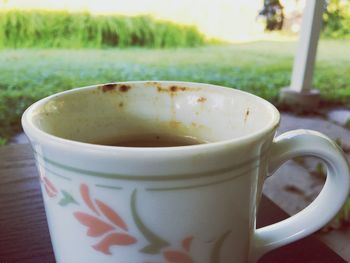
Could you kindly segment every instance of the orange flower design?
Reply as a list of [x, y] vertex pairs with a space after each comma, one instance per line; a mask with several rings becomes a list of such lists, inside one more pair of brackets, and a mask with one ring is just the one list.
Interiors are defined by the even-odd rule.
[[82, 212], [77, 212], [73, 213], [74, 217], [82, 224], [87, 227], [87, 235], [91, 237], [99, 237], [103, 235], [108, 234], [101, 240], [96, 244], [92, 246], [96, 250], [111, 256], [110, 247], [116, 245], [120, 246], [124, 246], [131, 245], [137, 242], [136, 238], [128, 233], [128, 228], [126, 224], [119, 214], [106, 204], [98, 199], [92, 200], [90, 196], [88, 186], [85, 184], [81, 184], [80, 191], [82, 198], [85, 203], [89, 208], [93, 214]]
[[193, 259], [190, 257], [189, 252], [190, 252], [190, 248], [193, 238], [192, 236], [185, 238], [182, 242], [182, 246], [183, 250], [176, 250], [168, 249], [163, 252], [163, 256], [167, 261], [169, 263], [194, 263]]
[[50, 180], [43, 174], [41, 174], [40, 177], [40, 179], [44, 186], [46, 192], [49, 197], [52, 198], [57, 196], [58, 192], [56, 188]]

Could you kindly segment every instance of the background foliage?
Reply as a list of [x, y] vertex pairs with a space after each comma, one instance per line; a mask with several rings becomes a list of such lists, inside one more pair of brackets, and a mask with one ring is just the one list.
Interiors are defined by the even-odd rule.
[[[211, 83], [248, 91], [276, 103], [279, 90], [283, 87], [289, 85], [292, 66], [295, 53], [295, 42], [256, 42], [242, 44], [210, 46], [196, 28], [153, 19], [148, 16], [127, 17], [123, 16], [94, 16], [87, 13], [74, 13], [51, 11], [0, 11], [0, 49], [0, 81], [0, 145], [20, 130], [20, 117], [26, 107], [37, 100], [51, 94], [76, 87], [108, 82], [134, 80], [178, 80]], [[328, 103], [341, 103], [350, 106], [350, 42], [346, 40], [329, 41], [320, 41], [313, 85], [320, 90], [323, 100]], [[349, 0], [330, 0], [324, 19], [326, 23], [324, 34], [330, 37], [349, 38], [350, 22]], [[194, 49], [188, 47], [199, 46]]]
[[263, 8], [259, 13], [259, 15], [264, 16], [266, 25], [265, 26], [265, 30], [270, 31], [278, 30], [282, 30], [283, 27], [284, 17], [283, 7], [279, 0], [264, 0], [264, 3]]
[[[195, 48], [180, 48], [158, 49], [141, 48], [89, 49], [70, 50], [58, 49], [5, 49], [0, 51], [0, 138], [8, 138], [20, 129], [20, 117], [26, 107], [36, 100], [57, 92], [77, 87], [117, 81], [140, 80], [177, 80], [210, 83], [231, 87], [250, 92], [276, 103], [279, 91], [283, 87], [289, 85], [296, 44], [295, 42], [254, 42], [241, 44], [216, 46], [206, 46]], [[320, 41], [314, 79], [314, 86], [320, 90], [322, 98], [327, 103], [340, 102], [350, 106], [350, 56], [349, 41], [328, 41]]]
[[[350, 0], [327, 0], [323, 17], [323, 37], [337, 39], [350, 39]], [[279, 0], [263, 0], [263, 7], [259, 14], [265, 18], [265, 30], [269, 31], [282, 30], [283, 32], [284, 13], [284, 9], [282, 5]]]
[[329, 0], [326, 10], [323, 17], [324, 19], [324, 36], [334, 38], [339, 38], [350, 39], [350, 0]]
[[107, 16], [98, 15], [92, 15], [88, 13], [71, 13], [64, 11], [22, 11], [11, 10], [7, 11], [0, 11], [0, 47], [27, 48], [27, 47], [46, 48], [95, 48], [136, 46], [155, 47], [191, 47], [200, 45], [205, 42], [204, 36], [193, 26], [181, 25], [166, 21], [160, 21], [148, 16], [136, 16], [132, 17], [111, 15]]

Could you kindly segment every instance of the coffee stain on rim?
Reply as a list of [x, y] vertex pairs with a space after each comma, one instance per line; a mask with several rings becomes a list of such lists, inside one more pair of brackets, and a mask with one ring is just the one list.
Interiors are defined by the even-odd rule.
[[118, 91], [122, 92], [126, 92], [130, 90], [132, 86], [124, 84], [108, 83], [109, 84], [105, 84], [98, 87], [101, 91], [105, 93], [106, 92], [113, 92], [118, 90]]
[[248, 107], [245, 113], [244, 120], [245, 124], [246, 123], [250, 114], [250, 110]]
[[182, 87], [173, 85], [173, 86], [170, 87], [170, 91], [172, 92], [183, 91], [190, 90], [190, 88], [186, 87]]
[[162, 87], [162, 86], [158, 84], [154, 86], [156, 87], [158, 92], [163, 92], [168, 93], [172, 96], [178, 93], [178, 92], [191, 91], [197, 91], [201, 89], [199, 88], [188, 87], [173, 85], [169, 87]]
[[118, 84], [111, 83], [107, 83], [109, 84], [105, 84], [101, 86], [99, 86], [99, 89], [103, 91], [101, 92], [107, 92], [114, 91], [116, 89], [117, 85]]
[[207, 101], [207, 98], [203, 97], [199, 97], [197, 100], [198, 103], [203, 103]]
[[172, 120], [168, 122], [169, 126], [174, 129], [178, 129], [183, 126], [183, 123], [179, 121], [175, 120]]
[[131, 88], [131, 86], [129, 85], [124, 84], [120, 84], [119, 87], [119, 91], [122, 92], [126, 92], [130, 90]]

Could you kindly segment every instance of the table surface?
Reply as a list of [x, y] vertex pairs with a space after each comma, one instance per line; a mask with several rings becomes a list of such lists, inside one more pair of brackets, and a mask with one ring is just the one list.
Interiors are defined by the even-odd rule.
[[[55, 262], [45, 216], [38, 175], [32, 153], [29, 145], [10, 145], [0, 147], [0, 263], [16, 263], [20, 262], [31, 263], [46, 263]], [[318, 263], [325, 262], [334, 263], [347, 262], [315, 237], [312, 235], [308, 237], [268, 253], [260, 259], [259, 263], [287, 262], [299, 262]], [[288, 217], [288, 215], [267, 198], [263, 196], [260, 206], [257, 222], [258, 227], [268, 225]]]

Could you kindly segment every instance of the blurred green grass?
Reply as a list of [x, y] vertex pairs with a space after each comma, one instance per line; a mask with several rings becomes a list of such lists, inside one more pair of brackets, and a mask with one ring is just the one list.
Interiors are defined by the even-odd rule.
[[[50, 94], [76, 87], [109, 82], [135, 80], [176, 80], [200, 82], [218, 84], [243, 90], [256, 94], [276, 104], [279, 89], [289, 84], [296, 45], [296, 42], [256, 42], [252, 43], [217, 46], [208, 46], [192, 48], [153, 49], [137, 48], [115, 49], [71, 49], [67, 50], [55, 49], [5, 49], [0, 51], [0, 138], [8, 138], [20, 129], [20, 117], [25, 108], [35, 101]], [[323, 100], [331, 103], [335, 102], [350, 105], [350, 42], [337, 40], [338, 41], [320, 41], [314, 79], [314, 86], [319, 89]]]
[[67, 11], [12, 10], [0, 11], [0, 48], [26, 48], [31, 47], [40, 48], [95, 48], [141, 46], [158, 48], [161, 47], [191, 47], [204, 44], [205, 39], [195, 26], [186, 25], [182, 25], [167, 21], [157, 20], [150, 16], [92, 15], [86, 12], [75, 13], [71, 13]]

